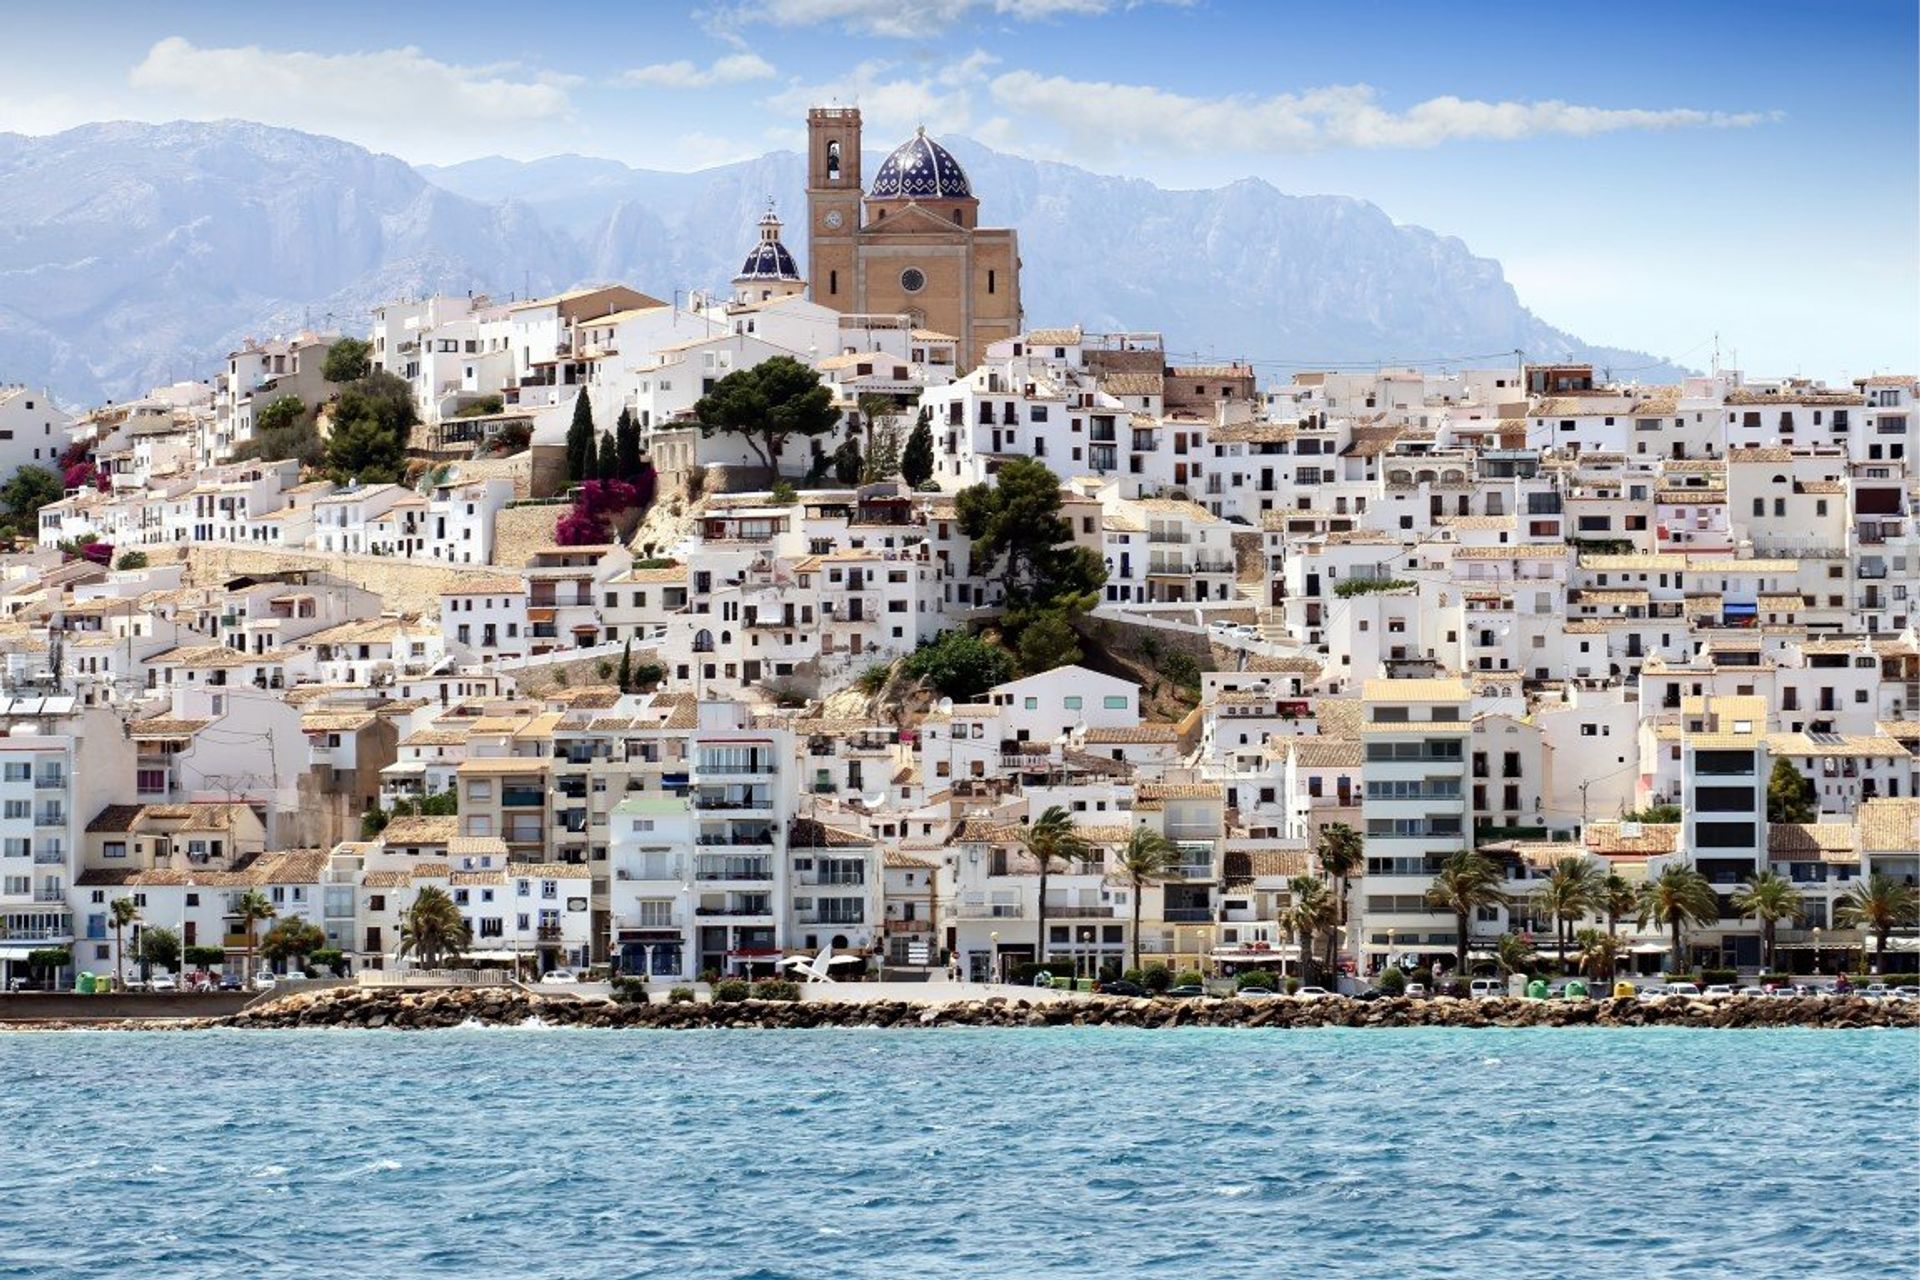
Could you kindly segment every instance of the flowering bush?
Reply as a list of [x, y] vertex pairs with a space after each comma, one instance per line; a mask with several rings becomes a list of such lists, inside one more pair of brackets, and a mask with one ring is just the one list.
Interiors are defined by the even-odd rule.
[[612, 514], [638, 505], [639, 497], [634, 485], [621, 480], [590, 480], [580, 483], [573, 508], [556, 523], [555, 538], [557, 545], [568, 546], [598, 545], [607, 542], [611, 536], [607, 520]]

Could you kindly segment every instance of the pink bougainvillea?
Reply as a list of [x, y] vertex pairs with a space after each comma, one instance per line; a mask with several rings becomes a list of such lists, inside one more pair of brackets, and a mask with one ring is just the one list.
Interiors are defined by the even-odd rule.
[[96, 470], [92, 461], [82, 460], [66, 468], [63, 478], [64, 488], [71, 490], [95, 486]]

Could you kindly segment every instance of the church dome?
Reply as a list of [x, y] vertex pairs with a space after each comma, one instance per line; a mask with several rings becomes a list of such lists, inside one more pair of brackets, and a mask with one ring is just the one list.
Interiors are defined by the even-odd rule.
[[966, 173], [950, 152], [927, 136], [922, 128], [913, 137], [892, 152], [880, 166], [869, 194], [870, 199], [916, 199], [971, 198], [972, 194]]
[[739, 273], [735, 278], [735, 282], [766, 281], [798, 282], [801, 278], [792, 255], [780, 240], [781, 222], [770, 208], [760, 221], [760, 239], [750, 250]]

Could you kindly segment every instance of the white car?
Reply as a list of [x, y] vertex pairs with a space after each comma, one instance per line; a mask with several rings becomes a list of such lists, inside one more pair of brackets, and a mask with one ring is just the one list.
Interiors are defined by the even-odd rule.
[[1305, 986], [1298, 989], [1294, 994], [1294, 998], [1300, 1000], [1319, 1000], [1333, 997], [1332, 993], [1324, 988], [1316, 986]]
[[153, 976], [148, 985], [148, 990], [155, 993], [173, 993], [179, 990], [178, 983], [172, 975], [161, 974]]
[[1699, 986], [1692, 982], [1676, 982], [1667, 984], [1660, 993], [1666, 996], [1675, 996], [1689, 998], [1699, 998], [1703, 994]]
[[1499, 998], [1503, 993], [1503, 985], [1498, 979], [1475, 979], [1470, 983], [1469, 993], [1472, 998], [1477, 999]]
[[1712, 999], [1732, 998], [1736, 993], [1736, 989], [1729, 984], [1713, 984], [1706, 987], [1701, 994], [1703, 998]]
[[571, 970], [563, 968], [557, 968], [547, 972], [538, 981], [543, 985], [570, 985], [578, 982], [577, 975]]
[[272, 991], [278, 984], [278, 978], [270, 971], [262, 971], [254, 976], [252, 980], [253, 989], [257, 991]]
[[1429, 994], [1429, 990], [1426, 984], [1416, 982], [1406, 984], [1403, 994], [1408, 998], [1426, 998]]

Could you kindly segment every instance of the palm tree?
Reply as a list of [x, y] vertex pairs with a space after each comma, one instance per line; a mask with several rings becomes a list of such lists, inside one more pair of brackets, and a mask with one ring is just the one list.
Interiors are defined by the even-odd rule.
[[1508, 932], [1502, 934], [1497, 941], [1495, 952], [1495, 962], [1502, 976], [1529, 973], [1537, 957], [1531, 945], [1515, 934]]
[[1762, 925], [1765, 967], [1770, 973], [1776, 969], [1776, 924], [1782, 920], [1799, 920], [1805, 917], [1801, 897], [1788, 880], [1771, 870], [1762, 870], [1731, 897], [1731, 905], [1740, 915], [1756, 917]]
[[1696, 868], [1673, 862], [1665, 867], [1657, 878], [1646, 883], [1641, 889], [1638, 921], [1643, 924], [1650, 920], [1668, 926], [1671, 938], [1670, 970], [1678, 972], [1685, 968], [1682, 952], [1682, 930], [1687, 923], [1710, 925], [1719, 920], [1719, 903], [1708, 880]]
[[1596, 979], [1611, 979], [1614, 975], [1622, 943], [1615, 934], [1590, 927], [1579, 930], [1573, 941], [1578, 947], [1579, 970]]
[[1582, 854], [1559, 858], [1549, 870], [1546, 880], [1533, 894], [1536, 906], [1554, 921], [1556, 947], [1564, 963], [1578, 921], [1595, 905], [1602, 879], [1597, 866]]
[[1076, 859], [1085, 859], [1089, 852], [1087, 844], [1079, 835], [1073, 815], [1061, 805], [1049, 806], [1037, 819], [1022, 828], [1018, 836], [1019, 843], [1038, 865], [1037, 936], [1035, 962], [1044, 965], [1047, 961], [1046, 898], [1049, 876], [1056, 862], [1065, 865]]
[[245, 954], [244, 975], [248, 980], [252, 977], [256, 947], [255, 924], [260, 921], [270, 919], [277, 915], [277, 911], [269, 900], [256, 890], [247, 890], [233, 907], [232, 915], [240, 921], [245, 937]]
[[1595, 909], [1606, 916], [1609, 933], [1616, 933], [1619, 921], [1634, 915], [1638, 908], [1638, 893], [1634, 885], [1616, 871], [1610, 870], [1599, 884], [1594, 905]]
[[1875, 970], [1884, 972], [1884, 958], [1889, 933], [1896, 927], [1920, 922], [1920, 893], [1911, 885], [1900, 883], [1883, 873], [1875, 872], [1864, 880], [1856, 880], [1836, 904], [1834, 918], [1836, 925], [1871, 930], [1875, 940]]
[[1311, 979], [1312, 951], [1314, 942], [1323, 931], [1332, 931], [1338, 919], [1337, 906], [1325, 881], [1313, 875], [1298, 875], [1288, 881], [1289, 901], [1286, 923], [1297, 940], [1301, 961], [1303, 979]]
[[[1364, 844], [1359, 833], [1345, 823], [1330, 823], [1321, 830], [1316, 850], [1316, 856], [1323, 873], [1333, 879], [1336, 886], [1337, 930], [1345, 929], [1348, 919], [1348, 895], [1351, 876], [1363, 868]], [[1330, 936], [1328, 971], [1333, 972], [1336, 958], [1333, 940]]]
[[437, 968], [443, 958], [455, 958], [471, 944], [471, 929], [448, 893], [430, 885], [420, 889], [402, 920], [399, 955], [416, 954], [425, 968]]
[[1470, 920], [1480, 907], [1495, 905], [1503, 900], [1501, 873], [1490, 860], [1470, 849], [1461, 849], [1449, 856], [1425, 893], [1426, 904], [1431, 908], [1453, 912], [1457, 923], [1455, 979], [1465, 978]]
[[139, 919], [139, 911], [132, 897], [123, 896], [113, 900], [109, 905], [109, 920], [115, 936], [116, 987], [124, 990], [124, 960], [125, 956], [124, 930]]
[[1165, 874], [1178, 863], [1180, 855], [1177, 846], [1160, 833], [1147, 826], [1141, 825], [1133, 828], [1118, 857], [1118, 868], [1126, 877], [1131, 887], [1132, 902], [1132, 969], [1140, 969], [1140, 936], [1143, 890], [1148, 881]]

